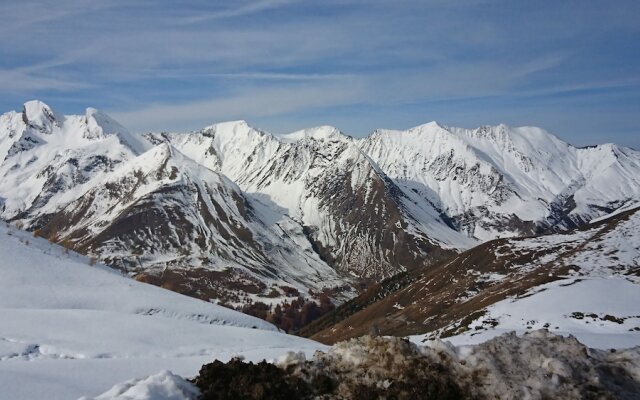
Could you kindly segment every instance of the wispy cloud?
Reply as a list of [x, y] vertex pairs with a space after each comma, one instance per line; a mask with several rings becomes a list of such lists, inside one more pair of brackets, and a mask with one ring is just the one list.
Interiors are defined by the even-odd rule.
[[75, 82], [67, 79], [53, 77], [41, 76], [17, 69], [13, 70], [4, 70], [0, 69], [0, 87], [3, 92], [11, 92], [19, 95], [43, 90], [68, 91], [90, 88], [89, 84]]
[[261, 0], [257, 1], [235, 2], [220, 10], [209, 12], [204, 12], [197, 15], [190, 16], [179, 20], [179, 22], [187, 24], [220, 19], [244, 16], [284, 6], [285, 5], [293, 3], [293, 0]]
[[112, 8], [116, 8], [122, 4], [121, 0], [106, 1], [104, 0], [86, 1], [72, 0], [60, 0], [53, 3], [46, 0], [23, 0], [19, 3], [6, 2], [5, 4], [0, 4], [0, 33], [21, 33], [25, 30], [38, 25], [43, 25], [52, 22], [75, 18], [87, 13], [98, 13]]
[[279, 115], [314, 108], [333, 107], [351, 103], [362, 99], [366, 89], [356, 80], [349, 83], [333, 83], [328, 85], [323, 83], [299, 84], [283, 87], [245, 88], [223, 97], [175, 104], [159, 104], [123, 112], [110, 112], [114, 117], [134, 131], [157, 130], [167, 130], [196, 129], [212, 123], [225, 120], [242, 119]]
[[[526, 102], [537, 111], [540, 125], [557, 121], [556, 109], [541, 111], [542, 97], [556, 96], [555, 108], [570, 101], [561, 97], [571, 88], [600, 87], [619, 96], [618, 101], [640, 106], [638, 90], [630, 90], [640, 64], [640, 28], [635, 17], [640, 10], [640, 3], [629, 0], [585, 4], [577, 0], [528, 2], [469, 0], [459, 2], [408, 0], [393, 2], [381, 0], [331, 0], [316, 2], [289, 0], [188, 0], [178, 3], [168, 0], [98, 0], [94, 1], [74, 0], [28, 0], [0, 5], [0, 106], [14, 108], [27, 97], [59, 98], [65, 92], [71, 99], [57, 108], [77, 108], [78, 99], [94, 99], [88, 104], [117, 111], [137, 130], [162, 128], [160, 121], [175, 129], [197, 127], [197, 123], [232, 118], [267, 118], [278, 126], [291, 125], [286, 121], [316, 121], [322, 116], [357, 124], [354, 115], [361, 119], [360, 126], [406, 124], [420, 120], [448, 118], [463, 101], [486, 114], [487, 122], [514, 111], [513, 101]], [[593, 109], [591, 118], [603, 120], [609, 117]]]
[[[282, 115], [291, 115], [304, 110], [328, 108], [336, 109], [344, 105], [355, 105], [375, 107], [408, 104], [423, 101], [431, 102], [498, 97], [510, 92], [533, 74], [552, 68], [563, 58], [554, 56], [553, 62], [546, 58], [521, 64], [486, 62], [479, 64], [446, 64], [434, 66], [427, 71], [403, 70], [394, 70], [392, 74], [330, 75], [241, 73], [235, 74], [208, 74], [214, 78], [224, 78], [241, 81], [232, 86], [229, 93], [218, 93], [208, 99], [196, 101], [168, 102], [112, 114], [134, 130], [175, 129], [182, 127], [194, 129], [216, 121], [232, 119], [252, 119]], [[546, 92], [522, 90], [517, 92], [519, 97], [540, 95], [570, 89], [564, 88], [547, 88]], [[252, 84], [253, 79], [264, 82], [258, 85]]]

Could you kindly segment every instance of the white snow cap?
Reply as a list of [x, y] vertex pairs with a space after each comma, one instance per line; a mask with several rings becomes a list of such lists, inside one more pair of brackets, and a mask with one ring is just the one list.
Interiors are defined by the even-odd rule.
[[54, 125], [60, 126], [60, 122], [65, 119], [55, 113], [50, 106], [39, 100], [32, 100], [25, 103], [23, 107], [23, 120], [28, 125], [43, 132], [50, 133], [53, 126]]
[[320, 126], [297, 131], [287, 134], [279, 136], [286, 141], [296, 141], [304, 139], [325, 140], [338, 140], [350, 138], [350, 137], [346, 135], [337, 128], [332, 126]]
[[117, 135], [121, 143], [128, 147], [137, 155], [144, 153], [152, 147], [141, 135], [136, 135], [131, 133], [119, 123], [106, 114], [94, 108], [87, 108], [85, 114], [87, 125], [89, 135], [93, 138], [101, 137], [112, 134]]

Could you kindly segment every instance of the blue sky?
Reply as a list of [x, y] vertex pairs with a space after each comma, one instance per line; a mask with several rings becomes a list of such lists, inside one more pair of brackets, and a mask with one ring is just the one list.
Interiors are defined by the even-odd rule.
[[226, 120], [245, 119], [255, 126], [277, 134], [317, 125], [333, 125], [354, 136], [363, 136], [378, 128], [407, 128], [433, 120], [452, 126], [473, 127], [485, 124], [538, 125], [577, 145], [614, 142], [640, 149], [640, 1], [558, 1], [336, 0], [314, 1], [267, 0], [248, 1], [78, 0], [0, 1], [0, 111], [19, 109], [24, 101], [37, 97], [64, 114], [80, 113], [89, 106], [106, 111], [133, 131], [162, 130], [185, 131]]

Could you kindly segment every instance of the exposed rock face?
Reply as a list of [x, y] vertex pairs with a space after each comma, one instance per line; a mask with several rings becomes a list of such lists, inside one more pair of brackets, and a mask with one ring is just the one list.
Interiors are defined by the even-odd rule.
[[[243, 122], [215, 125], [195, 134], [178, 134], [148, 135], [156, 144], [165, 141], [171, 143], [190, 157], [213, 169], [220, 171], [237, 183], [245, 192], [262, 199], [267, 198], [277, 206], [278, 212], [288, 215], [301, 223], [314, 248], [326, 262], [337, 270], [368, 278], [388, 277], [398, 272], [454, 254], [456, 247], [473, 242], [447, 226], [429, 204], [406, 206], [410, 199], [361, 149], [357, 141], [330, 127], [322, 127], [278, 138], [253, 129]], [[426, 212], [420, 208], [427, 208], [429, 222], [438, 221], [435, 229], [425, 229], [420, 219]]]

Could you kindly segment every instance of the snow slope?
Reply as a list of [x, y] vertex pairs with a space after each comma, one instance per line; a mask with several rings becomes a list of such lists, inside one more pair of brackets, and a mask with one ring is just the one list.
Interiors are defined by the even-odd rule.
[[[514, 331], [520, 334], [532, 330], [545, 328], [554, 333], [566, 336], [572, 335], [589, 347], [604, 349], [640, 346], [640, 289], [638, 285], [621, 278], [594, 278], [585, 280], [575, 279], [560, 280], [539, 286], [517, 299], [505, 299], [488, 307], [485, 314], [469, 324], [469, 331], [445, 339], [456, 345], [480, 343], [506, 332]], [[413, 336], [412, 340], [419, 341], [425, 335]]]
[[547, 328], [555, 333], [575, 336], [590, 347], [603, 348], [620, 348], [640, 345], [640, 221], [640, 208], [637, 203], [624, 208], [629, 216], [613, 223], [609, 222], [624, 212], [615, 212], [593, 224], [593, 228], [565, 235], [552, 235], [535, 238], [515, 240], [509, 245], [509, 250], [515, 253], [536, 250], [555, 250], [528, 263], [511, 267], [524, 272], [534, 270], [545, 263], [558, 268], [569, 269], [562, 279], [534, 287], [524, 293], [498, 302], [487, 307], [483, 315], [468, 324], [469, 331], [449, 338], [453, 343], [460, 344], [481, 342], [506, 331], [522, 332], [533, 329]]
[[92, 265], [89, 259], [4, 224], [0, 227], [0, 287], [0, 398], [25, 399], [41, 398], [56, 399], [78, 398], [82, 395], [96, 396], [117, 382], [137, 376], [145, 376], [167, 368], [186, 376], [195, 375], [201, 365], [216, 358], [225, 360], [237, 355], [243, 355], [250, 359], [272, 358], [291, 349], [312, 352], [323, 346], [309, 340], [278, 333], [273, 326], [263, 321], [213, 304], [200, 301], [126, 278], [102, 265]]

